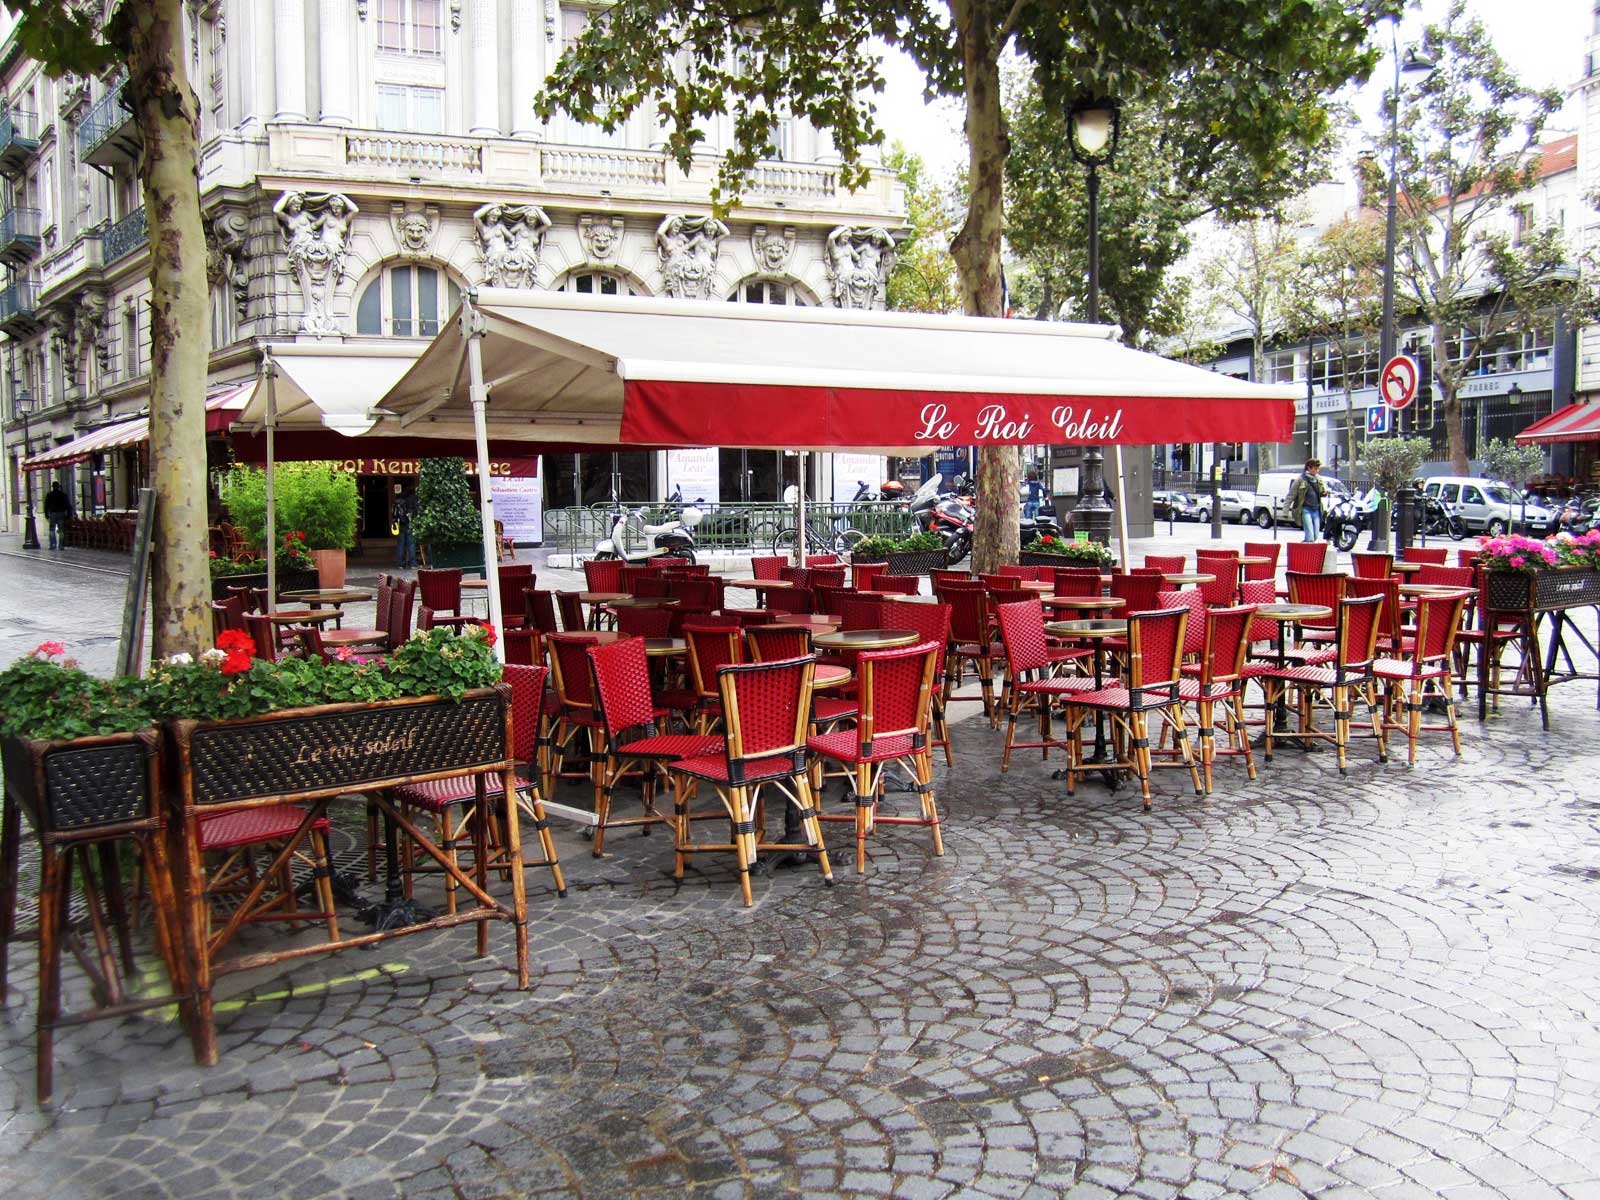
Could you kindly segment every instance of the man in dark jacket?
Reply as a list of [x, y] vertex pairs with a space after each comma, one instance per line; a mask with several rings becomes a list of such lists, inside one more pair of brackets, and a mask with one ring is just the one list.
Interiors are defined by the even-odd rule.
[[72, 507], [69, 499], [58, 481], [52, 484], [43, 504], [43, 510], [49, 526], [49, 549], [54, 550], [66, 548], [68, 522], [72, 514]]
[[1327, 486], [1319, 477], [1320, 461], [1314, 458], [1307, 461], [1302, 475], [1297, 478], [1292, 486], [1290, 504], [1291, 519], [1302, 526], [1305, 542], [1320, 541]]

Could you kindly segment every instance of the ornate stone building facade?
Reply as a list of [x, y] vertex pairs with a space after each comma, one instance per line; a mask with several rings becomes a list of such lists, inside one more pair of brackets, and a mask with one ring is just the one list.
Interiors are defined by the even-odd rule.
[[[899, 182], [884, 173], [855, 194], [841, 188], [829, 138], [795, 121], [780, 124], [780, 157], [759, 165], [738, 210], [719, 220], [709, 203], [722, 128], [687, 173], [669, 160], [646, 114], [612, 134], [567, 119], [539, 123], [531, 101], [565, 45], [580, 33], [596, 6], [555, 0], [192, 0], [187, 6], [190, 81], [202, 99], [201, 191], [207, 231], [214, 387], [250, 378], [273, 342], [431, 339], [465, 290], [479, 285], [878, 308], [904, 206]], [[49, 80], [8, 32], [0, 53], [0, 168], [5, 196], [0, 221], [0, 334], [8, 510], [14, 508], [22, 446], [21, 395], [34, 452], [147, 406], [148, 339], [146, 230], [136, 167], [142, 147], [116, 81]], [[547, 504], [594, 499], [593, 479], [621, 470], [631, 491], [665, 492], [659, 462], [613, 462], [552, 465]], [[84, 507], [126, 505], [140, 474], [137, 452], [122, 452], [64, 473]], [[749, 492], [754, 455], [723, 454]], [[776, 477], [756, 490], [778, 494]]]

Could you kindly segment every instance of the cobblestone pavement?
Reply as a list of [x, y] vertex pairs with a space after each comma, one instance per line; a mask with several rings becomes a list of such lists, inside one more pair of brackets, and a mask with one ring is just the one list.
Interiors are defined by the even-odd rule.
[[1416, 769], [1378, 765], [1364, 744], [1341, 780], [1329, 754], [1282, 753], [1253, 785], [1229, 762], [1206, 800], [1163, 772], [1153, 813], [1095, 783], [1070, 798], [1035, 756], [998, 775], [998, 738], [965, 710], [955, 729], [958, 767], [937, 772], [948, 850], [936, 859], [922, 830], [884, 830], [865, 876], [854, 874], [837, 831], [834, 889], [803, 867], [756, 880], [756, 907], [742, 909], [730, 865], [709, 857], [675, 886], [665, 838], [616, 835], [601, 862], [569, 828], [560, 833], [572, 893], [559, 901], [530, 873], [533, 989], [515, 991], [508, 931], [495, 926], [490, 958], [476, 961], [464, 930], [426, 935], [250, 977], [220, 1007], [222, 1064], [196, 1069], [175, 1024], [155, 1017], [70, 1029], [59, 1039], [55, 1113], [31, 1105], [32, 952], [22, 947], [0, 1033], [0, 1179], [10, 1200], [50, 1197], [942, 1196], [1207, 1197], [1578, 1197], [1600, 1195], [1600, 800], [1593, 684], [1556, 689], [1550, 734], [1517, 702], [1482, 727], [1469, 719], [1463, 759], [1430, 740]]

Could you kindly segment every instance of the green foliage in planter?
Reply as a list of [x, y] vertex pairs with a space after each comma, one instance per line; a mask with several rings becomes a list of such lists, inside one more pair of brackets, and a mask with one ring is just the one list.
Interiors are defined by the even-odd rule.
[[946, 544], [941, 536], [932, 532], [921, 532], [899, 540], [893, 544], [893, 552], [902, 554], [935, 552], [943, 550]]
[[147, 728], [152, 724], [138, 692], [138, 680], [109, 681], [91, 676], [70, 659], [55, 660], [65, 652], [61, 643], [47, 641], [0, 673], [0, 735], [54, 740], [107, 735]]
[[1074, 565], [1093, 566], [1108, 568], [1115, 565], [1115, 557], [1109, 546], [1091, 541], [1080, 542], [1047, 535], [1037, 538], [1022, 549], [1024, 553], [1031, 554], [1052, 555], [1061, 558]]
[[861, 539], [851, 550], [851, 562], [863, 563], [882, 562], [887, 560], [888, 555], [898, 549], [897, 539], [883, 535], [871, 535]]
[[[275, 469], [274, 504], [278, 531], [297, 531], [304, 535], [305, 549], [346, 549], [354, 545], [358, 507], [358, 494], [355, 476], [327, 462], [280, 463]], [[222, 478], [218, 490], [234, 522], [251, 546], [259, 550], [264, 546], [266, 501], [265, 474], [260, 468], [236, 465]]]
[[418, 542], [431, 547], [448, 547], [474, 545], [481, 541], [481, 520], [463, 469], [463, 460], [458, 458], [423, 459], [420, 465], [418, 489], [418, 511], [413, 523], [413, 532]]

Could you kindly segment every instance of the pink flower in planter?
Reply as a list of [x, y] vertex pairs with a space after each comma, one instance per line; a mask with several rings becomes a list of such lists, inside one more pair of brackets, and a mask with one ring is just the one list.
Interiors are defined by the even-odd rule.
[[1510, 557], [1510, 564], [1515, 567], [1520, 567], [1526, 564], [1526, 558], [1520, 554], [1515, 554]]

